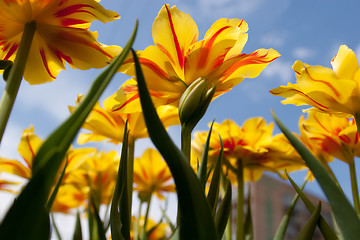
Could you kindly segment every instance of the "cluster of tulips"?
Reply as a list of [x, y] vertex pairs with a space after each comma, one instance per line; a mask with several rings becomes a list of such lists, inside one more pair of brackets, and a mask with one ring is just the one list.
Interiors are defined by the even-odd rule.
[[[53, 213], [73, 214], [76, 218], [73, 239], [81, 239], [85, 236], [92, 240], [103, 239], [232, 239], [253, 239], [256, 229], [252, 229], [251, 200], [244, 211], [244, 184], [258, 180], [266, 170], [289, 180], [297, 192], [273, 239], [284, 239], [289, 220], [300, 197], [312, 215], [299, 234], [298, 239], [311, 239], [317, 226], [325, 239], [356, 239], [360, 234], [360, 205], [355, 166], [355, 157], [360, 155], [358, 126], [360, 122], [360, 75], [359, 64], [353, 51], [344, 45], [340, 46], [338, 53], [331, 62], [332, 69], [320, 66], [311, 66], [296, 60], [293, 67], [298, 83], [272, 89], [269, 93], [284, 97], [283, 104], [308, 105], [312, 106], [299, 121], [299, 134], [291, 133], [273, 113], [274, 120], [283, 133], [273, 136], [274, 123], [268, 123], [261, 117], [248, 118], [241, 127], [229, 119], [219, 123], [214, 121], [209, 124], [209, 130], [193, 132], [212, 100], [227, 92], [246, 78], [256, 78], [265, 67], [281, 56], [274, 49], [259, 49], [251, 53], [241, 53], [248, 37], [248, 24], [242, 19], [220, 19], [214, 22], [201, 41], [197, 26], [191, 17], [173, 6], [164, 4], [153, 23], [153, 44], [142, 51], [131, 50], [137, 31], [137, 22], [126, 47], [108, 46], [96, 41], [97, 34], [88, 30], [92, 21], [110, 22], [119, 18], [117, 13], [105, 9], [95, 0], [0, 0], [0, 66], [6, 85], [0, 103], [0, 141], [4, 132], [22, 79], [31, 84], [41, 84], [53, 81], [66, 64], [78, 69], [106, 68], [93, 82], [86, 95], [79, 94], [73, 106], [69, 106], [70, 115], [45, 141], [36, 135], [33, 125], [23, 131], [18, 148], [21, 159], [0, 158], [0, 190], [12, 193], [15, 199], [0, 224], [0, 239], [49, 239], [53, 235], [62, 240]], [[320, 184], [332, 209], [333, 224], [326, 222], [321, 213], [321, 202], [316, 207], [301, 190], [307, 182], [315, 179]], [[353, 196], [353, 206], [349, 201], [328, 164], [335, 158], [348, 164]], [[149, 215], [152, 197], [156, 197], [163, 201], [173, 192], [177, 192], [177, 217], [169, 216], [165, 208], [158, 208], [160, 219], [152, 220]], [[130, 76], [113, 95], [108, 97], [100, 104], [98, 99], [114, 75], [119, 72]], [[121, 145], [121, 151], [100, 151], [92, 147], [78, 147], [93, 141], [105, 141]], [[150, 137], [156, 148], [148, 148], [141, 157], [135, 158], [134, 151], [137, 140]], [[166, 127], [181, 124], [181, 145], [180, 149], [167, 134]], [[287, 173], [306, 169], [308, 173], [302, 188], [298, 187]], [[230, 217], [233, 186], [237, 188], [236, 229], [232, 229]], [[140, 202], [137, 216], [132, 216], [133, 196], [137, 196]], [[88, 232], [84, 234], [81, 225], [86, 220], [88, 224]], [[16, 175], [23, 180], [16, 181], [8, 175]], [[86, 131], [77, 134], [82, 127]]]

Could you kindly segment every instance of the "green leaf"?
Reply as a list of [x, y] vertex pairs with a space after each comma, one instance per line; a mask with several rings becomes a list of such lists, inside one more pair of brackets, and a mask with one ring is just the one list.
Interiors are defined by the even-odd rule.
[[318, 222], [320, 216], [321, 206], [321, 202], [320, 200], [317, 207], [315, 210], [309, 220], [301, 231], [297, 239], [298, 240], [305, 240], [312, 239], [314, 232]]
[[[318, 223], [319, 227], [320, 230], [325, 239], [326, 240], [336, 240], [338, 239], [337, 236], [333, 230], [322, 215], [320, 215], [320, 218]], [[287, 173], [288, 172], [285, 172], [290, 182], [297, 193], [303, 201], [306, 207], [307, 207], [311, 214], [315, 211], [316, 208], [315, 207], [313, 204], [304, 193], [297, 185]]]
[[58, 180], [55, 185], [48, 201], [46, 205], [46, 208], [49, 213], [50, 211], [52, 206], [58, 192], [59, 188], [60, 187], [65, 174], [66, 167], [67, 167], [68, 162], [66, 159], [64, 167]]
[[82, 240], [82, 231], [81, 222], [80, 215], [79, 211], [77, 211], [76, 218], [76, 223], [74, 232], [73, 236], [73, 240]]
[[188, 161], [184, 155], [177, 147], [170, 138], [160, 120], [158, 116], [146, 86], [145, 82], [138, 59], [134, 51], [133, 51], [140, 98], [145, 120], [148, 130], [149, 135], [154, 144], [162, 155], [170, 169], [176, 186], [180, 211], [180, 239], [187, 239], [208, 240], [217, 239], [217, 234], [211, 212], [201, 185], [194, 172], [188, 163]]
[[219, 239], [221, 239], [224, 233], [231, 212], [232, 202], [232, 191], [231, 184], [229, 180], [230, 179], [226, 179], [226, 191], [223, 199], [220, 204], [220, 205], [216, 213], [215, 220], [215, 224], [218, 234]]
[[208, 201], [213, 214], [215, 216], [217, 204], [218, 196], [219, 198], [220, 178], [221, 173], [222, 167], [221, 169], [222, 164], [223, 152], [223, 143], [221, 138], [219, 135], [221, 147], [216, 164], [213, 175], [211, 181], [210, 187], [207, 198]]
[[174, 225], [171, 221], [167, 214], [166, 213], [166, 212], [160, 205], [160, 209], [162, 213], [163, 219], [164, 217], [167, 224], [168, 224], [172, 232], [175, 232], [175, 228], [176, 229]]
[[355, 240], [360, 236], [360, 221], [356, 213], [348, 200], [344, 194], [339, 188], [336, 184], [333, 179], [327, 171], [322, 165], [301, 142], [297, 137], [293, 135], [277, 117], [273, 111], [272, 113], [275, 121], [281, 130], [293, 146], [301, 156], [304, 160], [314, 175], [324, 192], [329, 202], [338, 224], [345, 239], [350, 240], [354, 239]]
[[247, 210], [244, 223], [244, 239], [247, 240], [252, 240], [254, 239], [253, 226], [251, 210], [251, 198], [250, 189], [249, 192], [247, 202]]
[[57, 235], [58, 240], [62, 240], [62, 239], [61, 235], [59, 231], [53, 215], [54, 214], [50, 213], [52, 223], [53, 227], [53, 228], [55, 231], [56, 237]]
[[121, 239], [130, 240], [130, 231], [131, 219], [129, 219], [129, 212], [127, 198], [128, 198], [127, 191], [127, 178], [128, 144], [128, 132], [127, 127], [128, 121], [126, 121], [124, 132], [122, 147], [117, 179], [114, 193], [111, 205], [110, 214], [110, 224], [112, 239], [117, 240], [123, 240]]
[[92, 213], [95, 218], [96, 222], [96, 224], [97, 234], [98, 234], [96, 239], [102, 240], [106, 240], [106, 237], [105, 232], [103, 227], [103, 223], [99, 215], [99, 209], [97, 209], [96, 205], [93, 198], [91, 196], [90, 202], [93, 209]]
[[201, 163], [199, 169], [197, 173], [197, 176], [202, 186], [204, 191], [205, 191], [205, 188], [207, 180], [207, 171], [208, 155], [210, 140], [213, 126], [215, 119], [214, 119], [211, 124], [206, 141], [204, 146], [204, 150], [203, 150]]
[[48, 199], [53, 184], [60, 167], [63, 161], [67, 150], [90, 112], [107, 85], [117, 71], [119, 67], [126, 57], [133, 43], [136, 34], [137, 24], [136, 25], [133, 34], [120, 55], [114, 59], [107, 69], [102, 72], [93, 83], [87, 95], [77, 109], [58, 129], [53, 132], [47, 140], [43, 143], [33, 161], [32, 178], [25, 187], [6, 215], [0, 227], [0, 239], [20, 239], [35, 240], [48, 239], [50, 232], [50, 223], [48, 214], [45, 209], [45, 205]]
[[[278, 227], [274, 237], [274, 240], [282, 240], [285, 238], [285, 234], [291, 217], [294, 210], [297, 202], [299, 198], [299, 194], [297, 193], [294, 197], [291, 203]], [[305, 181], [301, 188], [301, 190], [304, 188], [307, 182], [308, 181]]]

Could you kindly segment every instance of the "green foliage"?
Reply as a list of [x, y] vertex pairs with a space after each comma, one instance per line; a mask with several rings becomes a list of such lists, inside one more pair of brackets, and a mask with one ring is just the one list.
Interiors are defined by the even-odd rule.
[[131, 209], [128, 208], [127, 175], [128, 148], [128, 136], [127, 123], [126, 121], [124, 132], [122, 148], [120, 161], [114, 194], [111, 205], [110, 214], [110, 225], [112, 237], [115, 240], [123, 240], [121, 239], [130, 240], [130, 235], [131, 219], [129, 216]]
[[327, 171], [322, 165], [303, 144], [297, 137], [293, 135], [277, 117], [274, 112], [272, 112], [274, 120], [278, 126], [293, 146], [301, 156], [304, 160], [309, 168], [312, 172], [319, 183], [325, 194], [329, 202], [340, 230], [345, 239], [352, 240], [356, 240], [360, 234], [360, 221], [356, 213], [353, 208], [344, 194], [336, 184], [333, 179]]
[[148, 130], [149, 135], [152, 141], [164, 158], [173, 176], [178, 194], [178, 203], [180, 207], [180, 239], [187, 239], [206, 240], [217, 239], [217, 234], [211, 212], [200, 183], [194, 172], [189, 165], [188, 160], [172, 141], [168, 135], [157, 114], [146, 86], [143, 74], [137, 57], [134, 51], [133, 51], [140, 98], [145, 120]]
[[32, 171], [33, 177], [25, 187], [6, 215], [0, 227], [0, 239], [17, 239], [21, 240], [25, 239], [32, 240], [50, 239], [50, 224], [48, 211], [46, 211], [45, 206], [55, 179], [61, 165], [65, 157], [66, 152], [91, 110], [106, 87], [127, 55], [134, 41], [137, 28], [137, 23], [133, 34], [122, 52], [96, 79], [92, 85], [88, 93], [74, 113], [57, 129], [53, 132], [47, 140], [43, 143], [34, 159]]

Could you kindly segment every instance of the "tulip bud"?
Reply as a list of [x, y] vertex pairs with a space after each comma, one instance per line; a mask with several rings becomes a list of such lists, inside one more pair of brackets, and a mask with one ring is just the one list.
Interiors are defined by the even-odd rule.
[[204, 115], [212, 99], [215, 92], [215, 85], [209, 89], [208, 82], [204, 77], [200, 77], [191, 84], [185, 91], [181, 97], [179, 103], [179, 117], [182, 125], [186, 125], [194, 127], [197, 123]]

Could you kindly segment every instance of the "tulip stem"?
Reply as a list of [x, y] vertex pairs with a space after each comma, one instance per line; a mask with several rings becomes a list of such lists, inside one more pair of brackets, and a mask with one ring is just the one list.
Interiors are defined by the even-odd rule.
[[181, 149], [187, 159], [188, 159], [190, 165], [191, 147], [191, 135], [193, 128], [186, 125], [182, 125], [181, 132]]
[[354, 206], [356, 212], [360, 217], [360, 205], [359, 196], [357, 180], [356, 176], [355, 163], [354, 161], [353, 161], [349, 163], [350, 174], [351, 182], [352, 191]]
[[143, 240], [147, 239], [146, 237], [147, 233], [146, 228], [148, 220], [149, 213], [150, 207], [151, 202], [152, 194], [151, 194], [147, 202], [147, 207], [145, 215], [143, 228], [142, 237], [141, 239], [145, 239]]
[[133, 184], [133, 174], [134, 158], [135, 140], [131, 135], [129, 135], [128, 144], [128, 149], [127, 168], [127, 182], [128, 194], [129, 212], [129, 219], [131, 219], [131, 212], [132, 202]]
[[0, 142], [1, 142], [8, 120], [16, 98], [21, 82], [25, 69], [26, 64], [29, 54], [32, 42], [36, 29], [36, 23], [33, 21], [25, 24], [23, 33], [15, 59], [9, 74], [3, 94], [0, 101]]
[[243, 167], [242, 160], [238, 159], [237, 178], [238, 185], [237, 192], [238, 197], [237, 200], [237, 235], [236, 239], [239, 240], [243, 240], [244, 238], [244, 224], [243, 220], [244, 212], [244, 184]]

